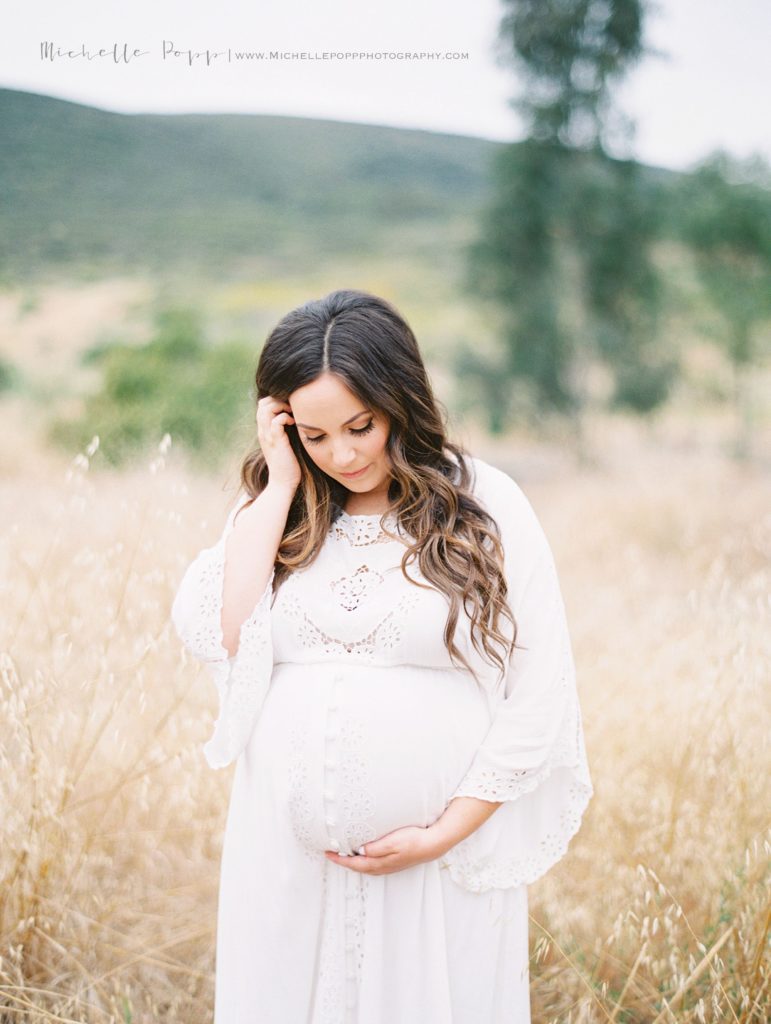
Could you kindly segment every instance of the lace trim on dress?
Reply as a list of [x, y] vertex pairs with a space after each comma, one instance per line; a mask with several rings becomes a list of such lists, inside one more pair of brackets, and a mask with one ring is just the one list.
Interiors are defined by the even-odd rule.
[[387, 535], [383, 528], [384, 525], [390, 530], [398, 524], [398, 517], [392, 512], [358, 515], [351, 515], [343, 510], [337, 520], [333, 523], [332, 530], [337, 538], [346, 540], [352, 546], [363, 546], [379, 543], [389, 543], [394, 539]]
[[418, 602], [419, 594], [411, 592], [402, 596], [394, 609], [389, 613], [363, 638], [356, 640], [346, 640], [330, 636], [318, 627], [308, 616], [297, 597], [292, 593], [287, 593], [285, 599], [286, 614], [296, 620], [296, 638], [303, 646], [333, 656], [341, 654], [357, 656], [371, 661], [379, 650], [394, 650], [402, 640], [404, 624], [407, 612]]
[[[585, 811], [593, 794], [592, 783], [579, 765], [571, 771], [571, 781], [564, 791], [557, 826], [545, 834], [536, 845], [519, 844], [516, 836], [509, 833], [512, 843], [506, 844], [506, 829], [502, 827], [503, 836], [497, 843], [491, 854], [480, 850], [480, 832], [490, 823], [501, 824], [494, 819], [507, 811], [507, 805], [500, 807], [478, 831], [453, 847], [439, 860], [440, 866], [449, 870], [450, 876], [456, 883], [471, 892], [478, 893], [494, 888], [505, 888], [531, 883], [543, 876], [567, 851], [570, 841], [578, 831]], [[531, 785], [533, 791], [551, 774], [551, 769]], [[515, 848], [526, 849], [527, 853], [518, 855], [507, 851]]]
[[306, 727], [294, 722], [289, 737], [288, 794], [288, 808], [290, 820], [294, 834], [306, 858], [314, 863], [318, 863], [318, 852], [313, 843], [311, 830], [314, 814], [310, 799], [311, 774], [308, 757], [310, 744]]
[[[360, 1018], [357, 1008], [359, 991], [364, 963], [364, 941], [370, 885], [367, 877], [352, 870], [340, 871], [328, 863], [322, 878], [322, 904], [333, 909], [324, 915], [319, 954], [318, 983], [311, 1018], [319, 1024], [355, 1024]], [[329, 891], [334, 886], [334, 898]]]
[[[452, 796], [469, 796], [503, 803], [480, 829], [450, 849], [440, 860], [440, 865], [448, 868], [454, 881], [471, 892], [529, 884], [542, 876], [564, 855], [573, 836], [578, 832], [584, 812], [593, 794], [593, 788], [587, 764], [580, 707], [576, 693], [572, 693], [567, 706], [560, 735], [551, 749], [546, 763], [534, 771], [500, 771], [491, 766], [479, 766], [469, 771]], [[530, 819], [524, 816], [538, 814], [528, 802], [529, 796], [551, 782], [557, 785], [549, 818], [552, 827], [536, 840], [525, 844], [520, 843], [520, 834]]]
[[383, 584], [385, 578], [383, 574], [363, 563], [350, 575], [330, 581], [329, 586], [339, 605], [347, 611], [354, 611], [371, 596], [378, 587]]
[[207, 761], [212, 768], [224, 767], [235, 759], [245, 747], [266, 695], [272, 671], [270, 604], [275, 567], [251, 614], [241, 625], [236, 655], [230, 658], [223, 642], [221, 618], [226, 542], [241, 504], [231, 511], [222, 535], [216, 544], [199, 552], [184, 574], [173, 603], [171, 616], [178, 634], [184, 645], [195, 657], [206, 663], [218, 692], [219, 712], [212, 735], [202, 749]]

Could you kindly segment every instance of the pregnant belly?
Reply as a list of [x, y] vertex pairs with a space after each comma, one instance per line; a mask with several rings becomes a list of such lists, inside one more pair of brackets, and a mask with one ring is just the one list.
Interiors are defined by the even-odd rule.
[[263, 710], [247, 749], [250, 768], [286, 809], [296, 841], [314, 856], [328, 849], [352, 855], [361, 844], [408, 825], [429, 826], [441, 815], [490, 725], [486, 704], [474, 680], [458, 671], [410, 666], [367, 666], [282, 663], [276, 666]]

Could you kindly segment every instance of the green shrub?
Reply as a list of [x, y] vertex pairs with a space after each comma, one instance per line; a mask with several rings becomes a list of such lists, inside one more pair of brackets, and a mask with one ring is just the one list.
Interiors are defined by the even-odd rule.
[[49, 440], [73, 453], [84, 448], [95, 434], [100, 436], [100, 451], [109, 464], [119, 466], [158, 444], [165, 433], [169, 433], [174, 444], [186, 448], [200, 465], [215, 467], [232, 445], [235, 429], [250, 415], [251, 393], [257, 353], [244, 342], [226, 342], [213, 347], [206, 344], [199, 315], [190, 309], [163, 310], [157, 317], [155, 333], [147, 343], [139, 346], [120, 342], [98, 346], [84, 354], [84, 361], [101, 366], [102, 380], [100, 390], [85, 398], [82, 414], [75, 419], [56, 418], [49, 423]]

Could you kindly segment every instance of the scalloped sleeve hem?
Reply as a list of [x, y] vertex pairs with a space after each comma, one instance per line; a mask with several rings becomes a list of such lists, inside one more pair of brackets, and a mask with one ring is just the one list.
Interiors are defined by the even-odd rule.
[[247, 744], [259, 715], [269, 687], [273, 666], [270, 607], [275, 568], [249, 617], [241, 625], [236, 653], [231, 658], [223, 644], [221, 621], [225, 559], [225, 544], [238, 512], [251, 499], [245, 494], [229, 514], [223, 533], [216, 544], [199, 552], [185, 571], [172, 604], [171, 620], [185, 648], [206, 665], [218, 695], [219, 710], [212, 734], [201, 749], [210, 768], [223, 768], [235, 761]]
[[[565, 855], [570, 841], [579, 830], [582, 818], [593, 794], [592, 784], [584, 763], [571, 767], [562, 765], [544, 769], [539, 782], [535, 777], [530, 781], [535, 788], [514, 799], [498, 796], [502, 803], [484, 823], [468, 837], [450, 849], [439, 861], [458, 885], [474, 893], [482, 892], [495, 888], [503, 889], [533, 882], [542, 876]], [[483, 799], [496, 799], [490, 795], [482, 796], [471, 787], [461, 786], [454, 796], [473, 796]]]
[[447, 868], [452, 879], [463, 888], [475, 893], [532, 883], [541, 877], [565, 855], [570, 841], [580, 828], [583, 815], [594, 793], [585, 749], [580, 707], [575, 689], [571, 686], [558, 733], [551, 745], [546, 761], [535, 769], [513, 771], [493, 762], [483, 747], [452, 797], [469, 796], [502, 804], [475, 832], [449, 850], [440, 860], [440, 866]]

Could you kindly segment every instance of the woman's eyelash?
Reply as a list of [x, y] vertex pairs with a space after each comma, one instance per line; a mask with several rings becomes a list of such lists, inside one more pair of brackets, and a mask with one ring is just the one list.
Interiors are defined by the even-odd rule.
[[[374, 427], [374, 420], [370, 420], [366, 426], [362, 428], [351, 428], [351, 433], [361, 436], [369, 432]], [[324, 435], [320, 435], [313, 438], [305, 436], [305, 441], [309, 443], [316, 443], [321, 441]]]

